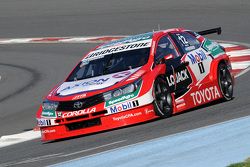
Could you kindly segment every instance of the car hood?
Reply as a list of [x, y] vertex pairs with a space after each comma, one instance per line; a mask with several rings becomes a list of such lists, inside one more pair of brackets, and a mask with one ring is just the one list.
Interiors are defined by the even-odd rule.
[[65, 82], [59, 86], [56, 93], [57, 95], [62, 96], [72, 95], [74, 94], [86, 92], [93, 91], [106, 88], [112, 86], [126, 78], [127, 78], [132, 74], [139, 70], [141, 68], [139, 67], [134, 69], [124, 71], [101, 76], [95, 77], [90, 78], [77, 81], [67, 82]]

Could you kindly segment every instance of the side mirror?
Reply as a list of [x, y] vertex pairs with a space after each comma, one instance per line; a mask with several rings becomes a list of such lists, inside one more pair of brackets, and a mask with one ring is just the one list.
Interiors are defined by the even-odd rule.
[[163, 64], [168, 60], [172, 59], [175, 57], [171, 54], [169, 54], [161, 58], [156, 61], [156, 64]]
[[173, 57], [175, 56], [171, 54], [167, 54], [169, 55], [164, 56], [164, 60], [167, 60], [175, 58]]

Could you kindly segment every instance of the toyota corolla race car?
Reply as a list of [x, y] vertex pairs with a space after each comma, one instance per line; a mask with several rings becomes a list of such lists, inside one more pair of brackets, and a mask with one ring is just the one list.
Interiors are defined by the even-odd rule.
[[231, 100], [233, 96], [233, 85], [234, 79], [231, 75], [231, 65], [229, 59], [224, 50], [219, 44], [202, 36], [211, 33], [220, 33], [221, 29], [217, 28], [203, 31], [197, 33], [180, 28], [177, 28], [136, 35], [128, 37], [100, 45], [83, 57], [63, 83], [53, 89], [45, 98], [37, 113], [37, 123], [40, 128], [43, 141], [52, 140], [96, 132], [125, 126], [143, 122], [157, 118], [165, 118], [188, 109], [202, 105], [218, 99]]

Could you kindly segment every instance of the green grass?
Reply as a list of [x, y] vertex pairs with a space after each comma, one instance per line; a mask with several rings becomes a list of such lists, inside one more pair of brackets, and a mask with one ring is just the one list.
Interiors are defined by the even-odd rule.
[[250, 158], [247, 159], [243, 162], [232, 164], [227, 167], [250, 167]]

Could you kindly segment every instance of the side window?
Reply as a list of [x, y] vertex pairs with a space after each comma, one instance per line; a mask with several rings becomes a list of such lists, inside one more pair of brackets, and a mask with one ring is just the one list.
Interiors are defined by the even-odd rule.
[[178, 57], [179, 55], [174, 46], [170, 40], [168, 36], [164, 36], [158, 41], [155, 57], [155, 61], [160, 59], [167, 55], [171, 54], [175, 57]]
[[177, 42], [180, 46], [181, 48], [184, 52], [185, 53], [189, 52], [196, 49], [200, 47], [201, 44], [200, 43], [194, 36], [186, 32], [182, 32], [180, 33], [173, 33], [172, 35]]

